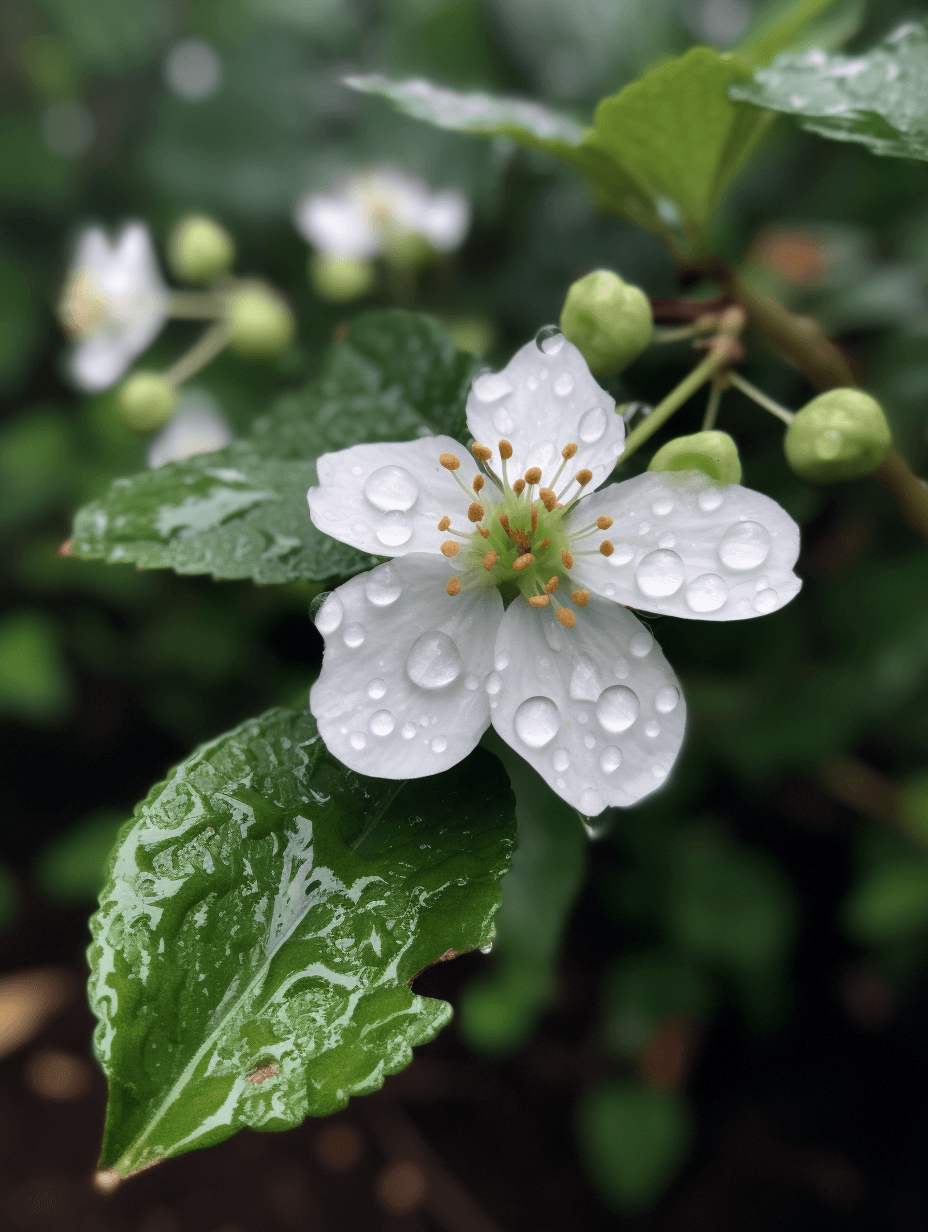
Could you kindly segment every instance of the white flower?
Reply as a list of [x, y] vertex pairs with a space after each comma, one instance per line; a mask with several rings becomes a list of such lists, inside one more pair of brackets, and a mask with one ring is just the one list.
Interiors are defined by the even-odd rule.
[[102, 228], [86, 228], [78, 238], [72, 263], [58, 303], [58, 314], [64, 328], [76, 343], [69, 357], [69, 371], [76, 384], [89, 391], [102, 391], [116, 383], [135, 359], [154, 340], [167, 318], [171, 294], [161, 280], [149, 231], [143, 224], [130, 222], [112, 244]]
[[432, 190], [426, 183], [394, 167], [384, 166], [369, 171], [356, 173], [337, 192], [308, 194], [297, 203], [294, 217], [297, 230], [321, 253], [339, 257], [372, 258], [378, 256], [399, 237], [409, 235], [420, 236], [440, 251], [451, 251], [460, 245], [469, 227], [470, 211], [466, 196], [457, 189]]
[[211, 453], [223, 448], [231, 442], [232, 434], [228, 421], [214, 400], [203, 391], [187, 390], [181, 393], [179, 409], [167, 425], [150, 443], [147, 454], [148, 467], [157, 468], [169, 462], [180, 460], [202, 453]]
[[738, 485], [716, 486], [701, 472], [649, 473], [604, 487], [625, 442], [623, 421], [574, 346], [550, 329], [519, 351], [503, 371], [477, 376], [467, 402], [467, 427], [479, 443], [472, 447], [485, 469], [449, 437], [356, 446], [318, 459], [319, 482], [308, 494], [312, 520], [322, 531], [357, 548], [395, 559], [345, 583], [325, 600], [315, 620], [326, 641], [322, 672], [311, 693], [311, 708], [329, 751], [358, 772], [386, 778], [420, 777], [446, 769], [468, 755], [490, 723], [565, 800], [590, 817], [609, 805], [632, 805], [666, 779], [680, 747], [686, 714], [678, 683], [651, 634], [624, 605], [690, 618], [732, 620], [772, 612], [797, 594], [798, 526], [772, 499]]

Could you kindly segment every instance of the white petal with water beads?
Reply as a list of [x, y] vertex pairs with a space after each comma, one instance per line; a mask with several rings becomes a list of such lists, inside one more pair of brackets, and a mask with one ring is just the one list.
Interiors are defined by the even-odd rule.
[[443, 556], [414, 555], [394, 560], [347, 582], [326, 599], [316, 616], [316, 625], [326, 640], [322, 671], [311, 691], [310, 704], [326, 747], [347, 766], [366, 775], [394, 779], [422, 777], [450, 768], [472, 751], [490, 722], [490, 697], [484, 683], [494, 670], [494, 645], [504, 605], [493, 587], [449, 596], [444, 588], [455, 570]]
[[611, 555], [577, 555], [574, 574], [581, 585], [622, 605], [682, 617], [712, 620], [744, 619], [773, 612], [793, 599], [802, 583], [792, 570], [799, 553], [799, 529], [793, 519], [771, 498], [737, 484], [715, 486], [702, 472], [684, 472], [650, 472], [605, 488], [582, 501], [570, 515], [570, 524], [580, 527], [604, 515], [614, 520], [607, 533], [614, 550]]
[[659, 787], [668, 775], [679, 750], [685, 725], [685, 707], [676, 678], [650, 633], [627, 610], [592, 596], [586, 607], [577, 611], [575, 627], [566, 629], [557, 622], [553, 608], [533, 609], [523, 600], [516, 600], [505, 612], [496, 641], [496, 668], [501, 681], [490, 703], [490, 721], [501, 736], [537, 770], [560, 796], [589, 817], [612, 805], [629, 806]]

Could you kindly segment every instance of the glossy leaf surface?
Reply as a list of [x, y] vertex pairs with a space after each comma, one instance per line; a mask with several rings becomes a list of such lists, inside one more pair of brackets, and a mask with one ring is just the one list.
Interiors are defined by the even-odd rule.
[[801, 55], [782, 55], [750, 81], [732, 85], [731, 97], [794, 116], [808, 131], [836, 140], [862, 143], [878, 155], [928, 160], [928, 21], [903, 25], [870, 51], [857, 57], [829, 55], [817, 48]]
[[101, 1166], [126, 1175], [161, 1159], [223, 1140], [243, 1126], [279, 1130], [344, 1106], [350, 1096], [371, 1092], [410, 1060], [412, 1046], [432, 1038], [451, 1016], [449, 1004], [415, 995], [408, 986], [417, 973], [452, 950], [458, 953], [489, 943], [514, 835], [513, 801], [501, 765], [480, 749], [448, 774], [401, 784], [357, 777], [327, 753], [307, 713], [277, 708], [202, 746], [150, 792], [122, 834], [93, 924], [91, 1001], [99, 1020], [95, 1046], [111, 1082]]
[[305, 493], [316, 481], [315, 458], [327, 451], [375, 440], [406, 440], [436, 432], [461, 433], [466, 396], [476, 363], [472, 357], [458, 352], [446, 332], [433, 318], [396, 309], [363, 315], [352, 325], [344, 341], [333, 344], [320, 374], [300, 391], [282, 397], [269, 414], [256, 421], [251, 436], [213, 454], [200, 455], [114, 482], [105, 496], [78, 512], [74, 527], [73, 550], [76, 555], [222, 578], [250, 578], [261, 583], [338, 578], [369, 568], [375, 559], [323, 535], [310, 521]]

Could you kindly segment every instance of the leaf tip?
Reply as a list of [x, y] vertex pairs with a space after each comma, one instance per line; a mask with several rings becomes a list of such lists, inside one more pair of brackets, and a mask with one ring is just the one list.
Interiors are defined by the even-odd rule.
[[102, 1195], [108, 1195], [114, 1192], [123, 1179], [116, 1169], [103, 1169], [97, 1171], [94, 1175], [92, 1181], [92, 1188], [98, 1193]]

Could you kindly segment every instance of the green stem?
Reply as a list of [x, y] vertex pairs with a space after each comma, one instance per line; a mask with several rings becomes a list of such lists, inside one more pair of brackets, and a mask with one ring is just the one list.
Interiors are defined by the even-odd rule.
[[176, 291], [172, 293], [169, 309], [169, 315], [174, 318], [181, 319], [205, 319], [214, 320], [220, 318], [223, 313], [223, 306], [220, 298], [211, 292], [198, 292]]
[[193, 347], [163, 374], [165, 380], [175, 387], [179, 387], [204, 368], [222, 352], [228, 340], [229, 330], [225, 321], [218, 321], [208, 329]]
[[715, 322], [702, 322], [698, 321], [690, 325], [674, 327], [654, 327], [651, 344], [656, 345], [672, 343], [679, 341], [684, 341], [711, 332], [715, 327]]
[[724, 387], [720, 380], [714, 379], [711, 386], [701, 430], [705, 432], [714, 429]]
[[796, 415], [768, 396], [755, 386], [749, 382], [739, 374], [733, 371], [728, 378], [731, 385], [738, 389], [762, 407], [788, 425], [793, 421]]

